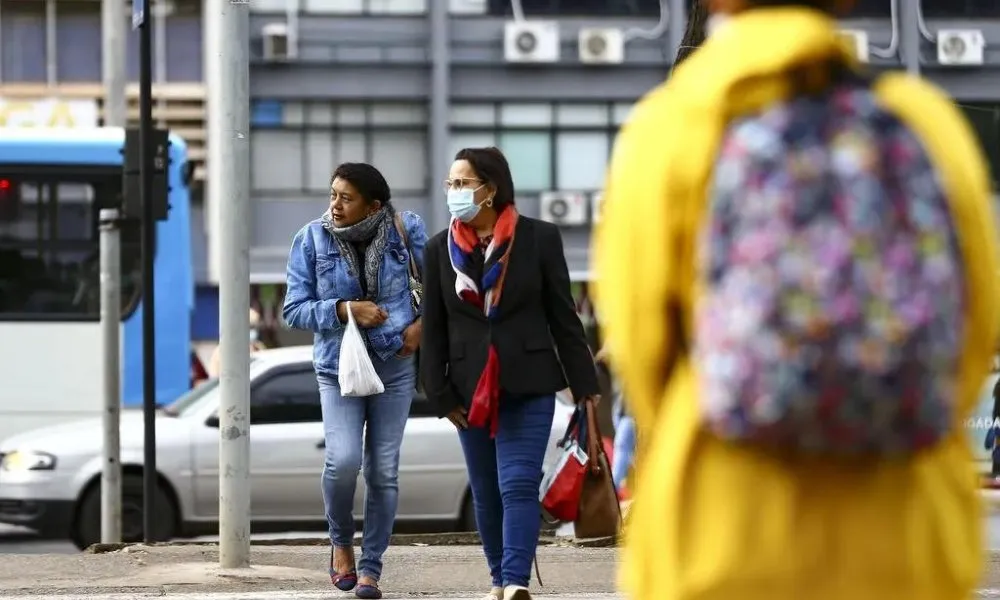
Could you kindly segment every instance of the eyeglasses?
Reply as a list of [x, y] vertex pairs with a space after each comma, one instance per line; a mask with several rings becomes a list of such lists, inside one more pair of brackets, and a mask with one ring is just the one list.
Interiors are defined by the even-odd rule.
[[486, 183], [482, 180], [477, 178], [456, 178], [454, 179], [446, 179], [443, 183], [443, 188], [446, 192], [450, 190], [456, 190], [468, 188], [475, 188], [484, 183]]

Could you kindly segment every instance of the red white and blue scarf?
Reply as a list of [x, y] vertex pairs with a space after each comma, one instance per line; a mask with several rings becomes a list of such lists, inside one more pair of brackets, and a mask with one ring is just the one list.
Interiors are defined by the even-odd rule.
[[[514, 241], [515, 229], [519, 215], [513, 206], [508, 206], [499, 215], [494, 228], [493, 237], [485, 250], [481, 281], [476, 281], [472, 274], [472, 253], [480, 243], [475, 229], [456, 219], [452, 219], [448, 235], [448, 247], [451, 264], [456, 276], [455, 290], [460, 299], [482, 310], [488, 320], [493, 321], [497, 318], [504, 283]], [[479, 427], [489, 425], [491, 437], [495, 437], [499, 423], [499, 361], [495, 346], [491, 343], [488, 352], [487, 362], [476, 388], [468, 416], [469, 425]]]

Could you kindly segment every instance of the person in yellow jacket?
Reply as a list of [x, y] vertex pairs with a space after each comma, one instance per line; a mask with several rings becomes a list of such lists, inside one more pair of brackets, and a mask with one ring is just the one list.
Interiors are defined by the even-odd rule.
[[[981, 510], [970, 448], [961, 428], [986, 374], [997, 336], [998, 262], [990, 183], [984, 159], [967, 123], [945, 95], [927, 83], [903, 74], [884, 75], [873, 86], [877, 101], [915, 133], [925, 147], [947, 195], [964, 264], [965, 318], [953, 431], [932, 448], [903, 459], [847, 463], [829, 458], [779, 457], [751, 445], [726, 443], [704, 429], [693, 365], [682, 358], [672, 370], [667, 367], [678, 337], [670, 305], [692, 306], [697, 300], [692, 267], [678, 239], [690, 239], [701, 226], [693, 213], [705, 203], [709, 178], [724, 128], [734, 115], [751, 113], [784, 98], [789, 68], [831, 59], [856, 64], [836, 30], [835, 9], [847, 7], [848, 1], [710, 0], [711, 32], [705, 44], [637, 105], [615, 144], [595, 246], [596, 308], [602, 314], [613, 367], [626, 389], [640, 444], [619, 583], [632, 598], [644, 600], [966, 600], [977, 585], [983, 563]], [[682, 323], [691, 321], [691, 313], [682, 313]]]

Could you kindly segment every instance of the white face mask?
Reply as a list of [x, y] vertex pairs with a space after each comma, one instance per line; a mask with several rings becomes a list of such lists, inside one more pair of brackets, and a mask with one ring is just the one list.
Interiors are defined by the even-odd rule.
[[730, 15], [725, 13], [713, 13], [708, 18], [706, 22], [706, 37], [711, 37], [719, 32], [731, 19]]

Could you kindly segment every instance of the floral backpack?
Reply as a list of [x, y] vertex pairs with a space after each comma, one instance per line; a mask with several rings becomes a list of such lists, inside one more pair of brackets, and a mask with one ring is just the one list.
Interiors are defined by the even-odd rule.
[[880, 106], [867, 80], [850, 72], [819, 93], [800, 94], [756, 114], [733, 121], [725, 131], [709, 187], [706, 217], [696, 247], [696, 271], [704, 289], [696, 306], [691, 348], [700, 379], [701, 411], [707, 427], [721, 438], [807, 454], [851, 456], [908, 455], [936, 444], [949, 430], [955, 416], [956, 376], [962, 338], [964, 277], [955, 229], [941, 181], [918, 137], [903, 123]]

